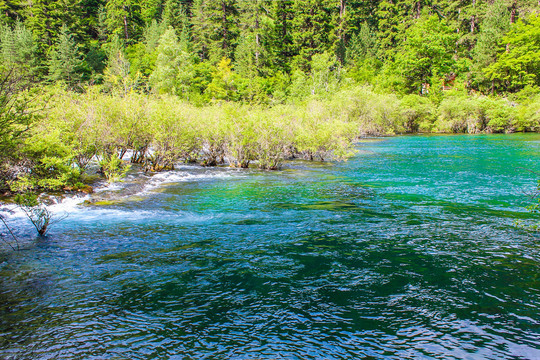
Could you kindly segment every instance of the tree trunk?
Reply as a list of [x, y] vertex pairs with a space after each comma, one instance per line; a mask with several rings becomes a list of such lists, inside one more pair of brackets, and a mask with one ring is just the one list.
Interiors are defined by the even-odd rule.
[[260, 51], [259, 49], [260, 45], [259, 22], [259, 7], [257, 7], [255, 22], [256, 35], [255, 39], [256, 41], [256, 50], [255, 52], [256, 64], [257, 70], [259, 67], [259, 62]]
[[[127, 40], [129, 39], [128, 26], [127, 17], [125, 14], [123, 18], [124, 22], [124, 27], [126, 41]], [[125, 10], [125, 7], [124, 8]]]
[[515, 23], [516, 9], [516, 5], [517, 4], [513, 3], [511, 11], [510, 21], [510, 25], [511, 24]]
[[222, 8], [223, 16], [222, 14], [223, 30], [223, 38], [222, 47], [225, 51], [228, 47], [227, 38], [228, 34], [227, 21], [226, 5], [225, 1], [222, 1]]

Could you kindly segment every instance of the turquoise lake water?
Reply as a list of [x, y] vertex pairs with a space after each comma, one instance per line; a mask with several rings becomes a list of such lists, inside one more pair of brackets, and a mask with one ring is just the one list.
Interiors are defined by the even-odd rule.
[[[92, 196], [121, 200], [87, 205], [57, 205], [55, 211], [68, 211], [69, 217], [52, 227], [47, 239], [33, 239], [21, 252], [0, 254], [0, 359], [498, 359], [540, 359], [540, 236], [523, 228], [540, 221], [540, 216], [526, 211], [535, 187], [540, 169], [540, 134], [509, 135], [409, 136], [380, 139], [359, 143], [356, 157], [338, 164], [292, 161], [280, 172], [182, 166], [175, 171], [149, 176], [131, 176], [125, 181]], [[35, 236], [24, 219], [15, 214], [9, 219], [19, 237], [27, 239]]]

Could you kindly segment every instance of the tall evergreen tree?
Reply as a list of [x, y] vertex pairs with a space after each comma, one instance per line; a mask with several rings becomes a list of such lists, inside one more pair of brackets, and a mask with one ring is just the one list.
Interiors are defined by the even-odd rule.
[[193, 7], [193, 37], [196, 50], [200, 54], [202, 59], [207, 58], [216, 63], [223, 58], [232, 58], [233, 56], [238, 34], [238, 14], [234, 0], [195, 0]]
[[178, 74], [178, 70], [180, 65], [179, 61], [179, 57], [181, 50], [175, 31], [172, 27], [169, 27], [161, 37], [159, 41], [159, 45], [157, 49], [157, 58], [156, 67], [150, 78], [150, 81], [152, 88], [161, 93], [175, 93], [176, 79]]
[[293, 25], [292, 23], [294, 15], [293, 8], [293, 0], [284, 0], [282, 1], [275, 1], [272, 11], [272, 16], [274, 20], [273, 32], [271, 38], [271, 44], [270, 45], [276, 68], [283, 71], [288, 72], [290, 71], [290, 63], [291, 59], [295, 54], [293, 48]]
[[267, 0], [239, 0], [237, 5], [240, 16], [240, 38], [235, 57], [236, 61], [236, 70], [244, 75], [251, 77], [263, 72], [266, 66], [269, 54], [267, 49], [269, 40], [269, 36], [271, 28], [268, 10], [271, 3]]
[[17, 21], [12, 29], [9, 25], [5, 25], [0, 28], [0, 56], [3, 65], [5, 65], [10, 68], [17, 67], [25, 67], [27, 68], [33, 64], [35, 60], [35, 48], [31, 32], [21, 22]]
[[311, 58], [314, 54], [330, 51], [335, 53], [337, 36], [336, 31], [337, 20], [339, 8], [336, 5], [336, 0], [295, 0], [293, 4], [294, 17], [292, 21], [293, 27], [293, 32], [292, 37], [296, 55], [293, 61], [295, 66], [301, 69], [308, 70]]
[[141, 14], [140, 0], [108, 0], [106, 6], [106, 22], [109, 32], [123, 38], [128, 43], [132, 43], [137, 40], [142, 33], [143, 25]]
[[53, 81], [62, 81], [71, 86], [77, 83], [80, 79], [80, 74], [78, 71], [82, 63], [78, 45], [74, 40], [66, 25], [61, 28], [61, 31], [54, 49], [51, 53], [49, 61], [49, 79]]
[[177, 31], [177, 35], [179, 35], [183, 28], [190, 28], [191, 26], [189, 16], [190, 12], [189, 5], [186, 1], [180, 0], [166, 0], [164, 7], [162, 18], [162, 22], [167, 26], [171, 26]]
[[379, 55], [382, 58], [393, 58], [393, 50], [398, 42], [399, 28], [400, 17], [399, 16], [398, 7], [396, 4], [396, 0], [381, 0], [378, 5], [376, 13], [378, 18], [378, 31]]
[[33, 33], [36, 40], [37, 38], [37, 49], [41, 58], [45, 59], [48, 49], [53, 46], [62, 26], [63, 23], [70, 23], [65, 21], [66, 10], [61, 0], [34, 0], [36, 1], [29, 2], [25, 9], [26, 25]]
[[366, 22], [362, 24], [359, 32], [352, 35], [352, 37], [346, 50], [346, 60], [348, 64], [357, 64], [367, 58], [371, 58], [376, 56], [377, 50], [376, 36], [369, 27], [369, 26]]

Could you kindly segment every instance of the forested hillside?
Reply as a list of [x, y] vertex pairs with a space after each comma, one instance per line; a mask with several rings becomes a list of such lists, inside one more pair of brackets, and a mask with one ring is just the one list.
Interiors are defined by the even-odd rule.
[[160, 93], [172, 93], [199, 103], [220, 99], [262, 102], [283, 101], [289, 97], [330, 92], [341, 82], [371, 83], [383, 89], [401, 94], [420, 94], [458, 87], [483, 93], [517, 92], [526, 87], [540, 85], [540, 20], [537, 15], [540, 5], [537, 0], [463, 0], [441, 1], [385, 0], [377, 1], [341, 0], [150, 0], [100, 0], [8, 0], [1, 5], [2, 27], [2, 63], [25, 69], [34, 81], [63, 82], [74, 91], [89, 84], [114, 84], [129, 75], [131, 86]]
[[79, 189], [90, 164], [98, 161], [100, 173], [112, 183], [128, 171], [124, 157], [131, 153], [131, 162], [150, 172], [171, 169], [180, 161], [195, 162], [208, 166], [223, 164], [245, 168], [253, 164], [264, 169], [278, 169], [286, 158], [341, 159], [349, 157], [355, 140], [362, 136], [422, 132], [497, 132], [538, 131], [540, 127], [540, 3], [536, 0], [451, 1], [267, 0], [108, 0], [13, 0], [1, 2], [0, 38], [0, 125], [0, 190], [20, 192], [39, 189]]

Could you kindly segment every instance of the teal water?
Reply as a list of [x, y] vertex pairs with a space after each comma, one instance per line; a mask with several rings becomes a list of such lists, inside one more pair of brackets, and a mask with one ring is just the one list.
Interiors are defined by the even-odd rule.
[[[53, 227], [48, 237], [19, 252], [0, 255], [0, 359], [386, 359], [540, 359], [540, 236], [515, 225], [516, 219], [526, 226], [539, 220], [538, 215], [530, 214], [523, 208], [530, 202], [526, 194], [533, 191], [537, 176], [525, 169], [540, 172], [540, 135], [519, 135], [439, 136], [396, 137], [358, 144], [359, 153], [348, 162], [333, 164], [291, 162], [280, 172], [182, 167], [175, 171], [141, 179], [130, 178], [122, 187], [138, 181], [139, 191], [112, 204], [76, 206], [69, 209], [70, 217]], [[31, 228], [15, 217], [11, 219], [20, 237], [31, 236]]]

